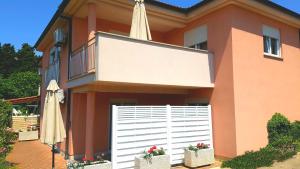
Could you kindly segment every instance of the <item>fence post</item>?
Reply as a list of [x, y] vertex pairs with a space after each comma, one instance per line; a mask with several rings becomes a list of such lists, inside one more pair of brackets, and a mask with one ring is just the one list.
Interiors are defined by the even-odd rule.
[[212, 123], [212, 110], [211, 105], [208, 105], [208, 117], [209, 119], [208, 118], [209, 122], [210, 138], [210, 147], [213, 148], [214, 148], [213, 145], [213, 138]]
[[117, 123], [118, 117], [117, 119], [118, 113], [118, 107], [115, 105], [113, 105], [112, 108], [112, 140], [111, 138], [112, 144], [111, 156], [112, 164], [112, 169], [116, 169], [117, 167], [117, 151], [116, 153], [117, 149]]
[[170, 158], [170, 162], [172, 165], [172, 159], [173, 161], [172, 155], [173, 157], [172, 148], [172, 113], [171, 106], [169, 105], [166, 106], [167, 114], [167, 142], [168, 150], [167, 154], [169, 154]]

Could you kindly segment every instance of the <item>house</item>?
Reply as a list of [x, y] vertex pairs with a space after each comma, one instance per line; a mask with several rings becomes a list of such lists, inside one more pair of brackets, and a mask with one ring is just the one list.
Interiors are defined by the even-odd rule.
[[[90, 156], [94, 153], [111, 150], [111, 117], [112, 105], [157, 105], [202, 106], [211, 105], [212, 113], [213, 142], [216, 156], [232, 157], [242, 154], [248, 150], [256, 150], [268, 143], [266, 126], [267, 122], [275, 112], [283, 112], [290, 120], [300, 120], [300, 31], [300, 15], [267, 0], [205, 0], [189, 8], [181, 8], [153, 0], [145, 0], [146, 9], [153, 40], [149, 41], [133, 39], [128, 37], [130, 29], [134, 0], [64, 0], [35, 45], [38, 50], [43, 52], [42, 67], [43, 80], [41, 94], [41, 100], [45, 99], [45, 88], [50, 79], [56, 79], [66, 94], [66, 102], [61, 107], [68, 135], [66, 142], [60, 145], [60, 149], [67, 155], [75, 157]], [[63, 42], [57, 48], [57, 42]], [[63, 40], [59, 38], [64, 36]]]

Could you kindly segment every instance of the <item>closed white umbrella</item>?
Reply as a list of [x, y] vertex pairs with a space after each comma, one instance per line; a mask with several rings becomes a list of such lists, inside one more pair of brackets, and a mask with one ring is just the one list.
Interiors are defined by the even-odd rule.
[[131, 29], [130, 33], [130, 37], [143, 40], [152, 40], [151, 34], [148, 21], [145, 7], [144, 2], [144, 0], [135, 0], [135, 4], [133, 13]]
[[40, 138], [41, 142], [47, 144], [52, 145], [52, 168], [54, 168], [54, 146], [55, 144], [63, 141], [66, 137], [66, 133], [61, 113], [59, 102], [59, 98], [57, 95], [58, 90], [60, 89], [57, 84], [55, 80], [51, 80], [47, 88], [47, 92], [44, 105], [43, 117], [42, 124], [42, 128]]

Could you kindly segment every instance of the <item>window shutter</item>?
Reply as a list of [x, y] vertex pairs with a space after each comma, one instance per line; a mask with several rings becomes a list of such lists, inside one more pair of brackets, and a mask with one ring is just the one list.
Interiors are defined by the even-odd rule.
[[207, 40], [207, 26], [200, 26], [202, 27], [198, 27], [187, 32], [185, 32], [184, 37], [184, 45], [187, 47], [200, 43], [208, 41]]
[[266, 36], [271, 37], [276, 39], [280, 39], [280, 34], [279, 30], [265, 25], [263, 25], [263, 35]]

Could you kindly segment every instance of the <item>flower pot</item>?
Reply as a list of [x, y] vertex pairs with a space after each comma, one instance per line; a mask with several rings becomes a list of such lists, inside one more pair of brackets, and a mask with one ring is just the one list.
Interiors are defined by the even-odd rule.
[[206, 149], [202, 149], [197, 151], [198, 152], [187, 150], [185, 150], [184, 157], [184, 162], [185, 166], [190, 167], [198, 167], [213, 164], [215, 160], [214, 157], [214, 149], [210, 148]]
[[23, 141], [36, 140], [38, 139], [38, 131], [27, 131], [25, 132], [19, 132], [19, 138], [18, 136], [19, 141]]
[[112, 169], [112, 167], [111, 162], [107, 161], [104, 163], [95, 164], [84, 166], [84, 169]]
[[135, 160], [135, 169], [169, 169], [171, 168], [170, 161], [170, 156], [168, 155], [161, 155], [159, 156], [153, 156], [151, 160], [147, 160], [141, 157], [136, 157]]

